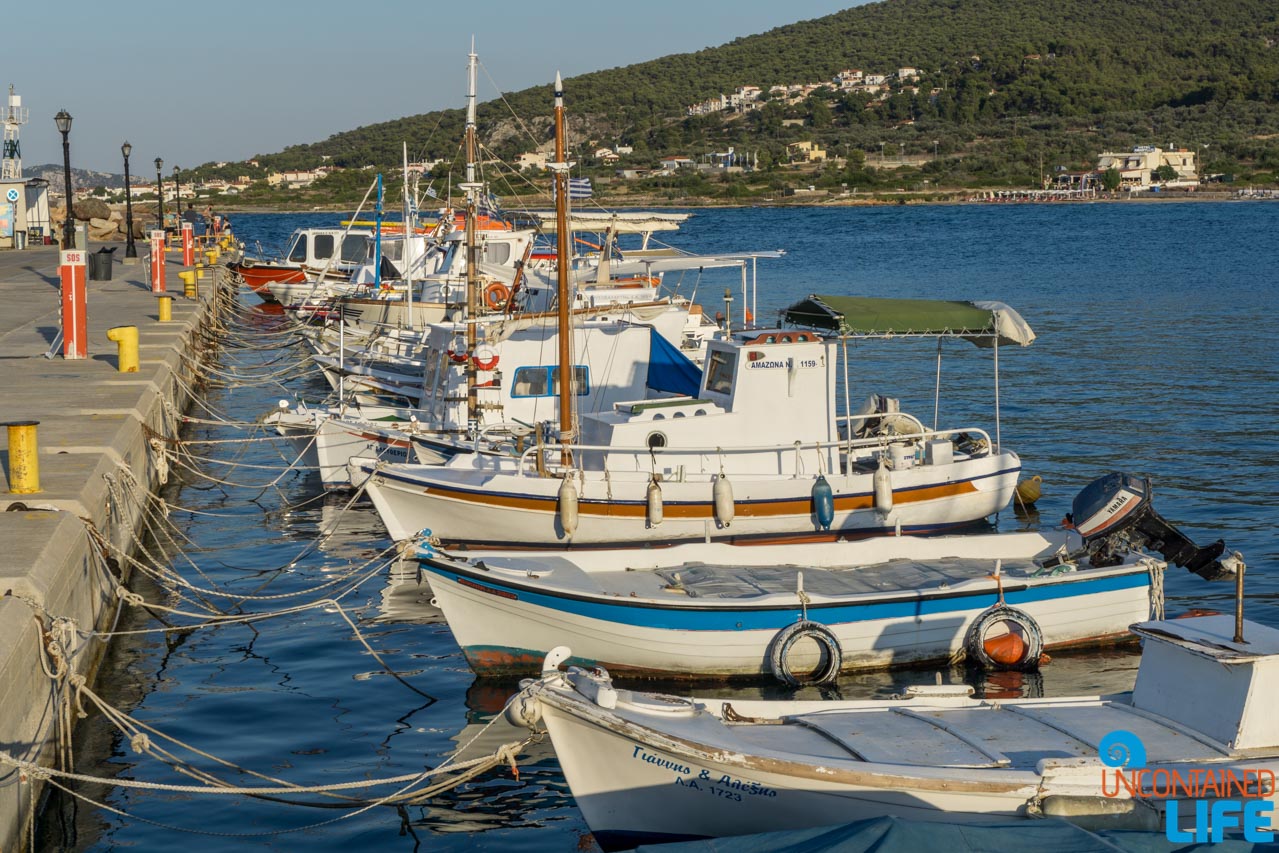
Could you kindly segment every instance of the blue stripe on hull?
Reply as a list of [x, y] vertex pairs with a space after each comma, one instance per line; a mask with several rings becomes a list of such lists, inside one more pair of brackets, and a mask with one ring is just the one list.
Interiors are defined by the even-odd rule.
[[[579, 596], [531, 591], [524, 587], [505, 584], [482, 572], [460, 574], [425, 560], [420, 564], [430, 573], [451, 582], [460, 582], [472, 589], [546, 609], [590, 619], [652, 629], [694, 631], [780, 630], [795, 621], [799, 606], [795, 603], [752, 608], [693, 606], [674, 607], [657, 603], [597, 600]], [[810, 617], [827, 625], [923, 617], [983, 609], [994, 602], [994, 590], [985, 589], [971, 593], [940, 593], [881, 602], [819, 603], [807, 606]], [[1087, 595], [1148, 587], [1150, 577], [1144, 568], [1091, 580], [1064, 580], [1005, 591], [1005, 602], [1015, 606]]]

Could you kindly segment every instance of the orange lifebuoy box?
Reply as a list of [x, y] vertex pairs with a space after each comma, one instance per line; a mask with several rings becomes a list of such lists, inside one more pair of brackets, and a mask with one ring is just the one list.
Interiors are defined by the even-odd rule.
[[510, 289], [504, 284], [500, 282], [493, 282], [485, 287], [483, 295], [486, 305], [492, 310], [503, 310], [510, 297], [511, 293]]

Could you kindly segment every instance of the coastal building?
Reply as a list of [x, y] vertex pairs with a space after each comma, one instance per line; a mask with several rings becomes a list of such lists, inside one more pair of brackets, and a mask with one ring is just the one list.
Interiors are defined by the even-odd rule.
[[518, 154], [514, 159], [514, 165], [517, 170], [530, 169], [540, 171], [545, 169], [549, 156], [546, 152], [535, 151]]
[[299, 188], [308, 187], [332, 170], [328, 167], [321, 167], [311, 170], [293, 170], [274, 173], [267, 176], [267, 184], [273, 187], [282, 185], [288, 188]]
[[787, 145], [787, 154], [792, 161], [805, 162], [821, 162], [826, 160], [826, 150], [817, 146], [814, 142], [805, 140]]
[[1177, 173], [1177, 179], [1166, 183], [1171, 186], [1197, 186], [1199, 182], [1196, 159], [1196, 152], [1185, 149], [1165, 150], [1155, 146], [1138, 146], [1128, 152], [1104, 152], [1100, 154], [1096, 171], [1098, 175], [1114, 169], [1121, 175], [1121, 188], [1128, 190], [1144, 190], [1159, 182], [1153, 175], [1163, 166], [1169, 166]]

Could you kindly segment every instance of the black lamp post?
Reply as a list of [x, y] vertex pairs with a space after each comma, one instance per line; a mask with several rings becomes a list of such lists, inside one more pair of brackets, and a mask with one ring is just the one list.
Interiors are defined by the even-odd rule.
[[175, 186], [175, 203], [177, 223], [176, 226], [180, 234], [182, 215], [180, 188], [179, 167], [175, 165], [173, 169], [173, 175]]
[[126, 229], [127, 233], [126, 242], [125, 258], [136, 258], [137, 254], [134, 239], [134, 229], [131, 202], [131, 188], [129, 162], [132, 147], [129, 142], [125, 141], [121, 148], [124, 160], [124, 171], [126, 183]]
[[73, 202], [69, 150], [69, 133], [72, 123], [72, 116], [63, 108], [55, 117], [55, 122], [63, 141], [65, 190], [66, 194], [66, 214], [64, 222], [63, 249], [68, 250], [74, 248], [74, 231], [72, 223], [73, 215]]
[[162, 158], [158, 157], [154, 161], [157, 174], [157, 186], [156, 184], [158, 203], [158, 219], [157, 226], [158, 230], [164, 230], [164, 214], [162, 174], [163, 162]]

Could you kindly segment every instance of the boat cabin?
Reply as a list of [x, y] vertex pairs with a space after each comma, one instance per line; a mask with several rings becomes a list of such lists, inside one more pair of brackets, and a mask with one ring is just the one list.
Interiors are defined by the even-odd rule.
[[598, 464], [614, 470], [650, 470], [657, 459], [657, 470], [668, 476], [695, 472], [712, 473], [720, 467], [718, 447], [731, 445], [733, 470], [756, 474], [795, 475], [795, 454], [778, 452], [779, 446], [791, 451], [796, 443], [825, 445], [821, 451], [815, 449], [802, 461], [811, 470], [839, 471], [838, 430], [836, 416], [836, 356], [833, 343], [813, 332], [787, 329], [751, 329], [709, 343], [703, 377], [695, 396], [618, 402], [611, 411], [581, 415], [583, 444], [591, 448], [595, 458], [583, 464]]
[[347, 274], [363, 263], [372, 254], [372, 234], [365, 230], [349, 230], [342, 228], [309, 228], [295, 230], [285, 259], [292, 264], [301, 266], [309, 272], [318, 273], [327, 266], [330, 272]]
[[[422, 394], [418, 407], [445, 431], [464, 431], [468, 428], [467, 393], [467, 364], [474, 358], [477, 372], [481, 427], [519, 423], [527, 427], [558, 418], [560, 370], [557, 360], [559, 339], [554, 316], [538, 321], [512, 321], [490, 325], [472, 356], [465, 356], [464, 324], [433, 324], [428, 332]], [[573, 332], [574, 378], [578, 408], [583, 417], [613, 407], [617, 402], [644, 397], [655, 378], [651, 375], [654, 349], [668, 351], [674, 348], [649, 326], [617, 321], [591, 320], [576, 324]]]

